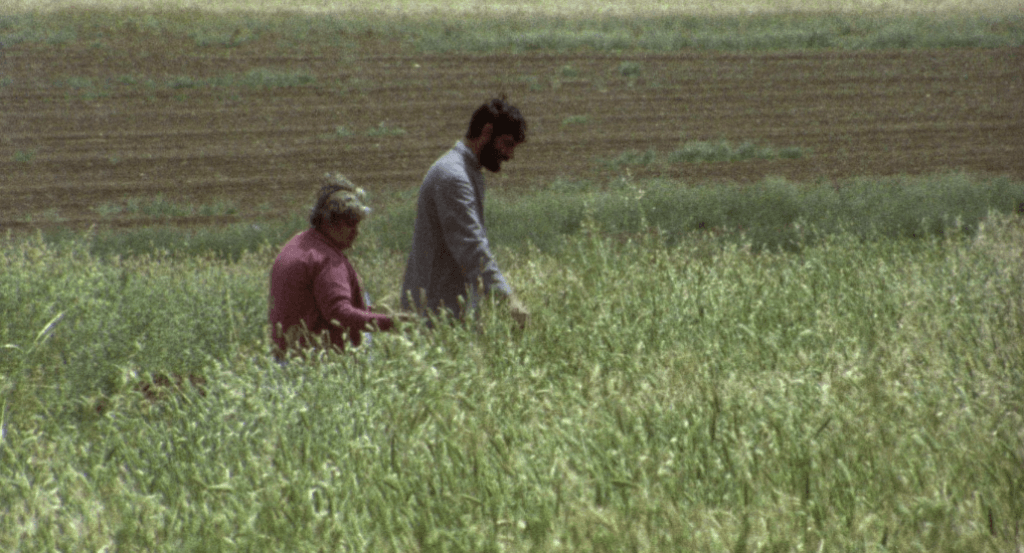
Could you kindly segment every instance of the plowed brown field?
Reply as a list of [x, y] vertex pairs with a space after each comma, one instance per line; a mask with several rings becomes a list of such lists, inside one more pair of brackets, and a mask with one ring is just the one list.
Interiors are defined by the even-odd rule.
[[[159, 195], [179, 204], [206, 205], [227, 199], [239, 205], [239, 215], [181, 220], [188, 225], [304, 210], [319, 174], [336, 169], [371, 190], [379, 204], [399, 190], [415, 188], [429, 164], [462, 134], [473, 107], [502, 91], [527, 114], [530, 138], [493, 184], [528, 188], [559, 178], [601, 180], [617, 173], [600, 162], [630, 150], [670, 152], [685, 141], [724, 140], [809, 150], [802, 158], [635, 167], [633, 175], [655, 174], [695, 183], [726, 181], [753, 182], [772, 175], [806, 182], [860, 175], [921, 174], [953, 170], [1024, 177], [1024, 50], [936, 50], [731, 54], [696, 52], [661, 55], [401, 55], [389, 50], [299, 52], [277, 47], [269, 36], [233, 49], [130, 33], [106, 41], [63, 46], [19, 44], [4, 48], [0, 86], [0, 226], [22, 228], [44, 225], [145, 224], [148, 219], [101, 215], [102, 207]], [[255, 70], [271, 75], [302, 74], [308, 82], [294, 86], [259, 86], [225, 79]], [[623, 72], [625, 62], [640, 64]]]

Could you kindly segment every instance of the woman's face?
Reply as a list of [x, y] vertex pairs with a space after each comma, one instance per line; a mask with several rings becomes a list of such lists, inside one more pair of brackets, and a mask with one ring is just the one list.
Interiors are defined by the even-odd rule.
[[343, 220], [339, 220], [328, 224], [326, 228], [328, 236], [343, 250], [349, 249], [354, 243], [358, 235], [358, 221]]

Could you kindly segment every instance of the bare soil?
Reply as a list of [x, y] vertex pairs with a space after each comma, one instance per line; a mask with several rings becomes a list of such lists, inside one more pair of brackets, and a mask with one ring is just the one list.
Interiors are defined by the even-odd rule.
[[[108, 214], [110, 207], [159, 196], [182, 205], [209, 205], [228, 199], [240, 208], [237, 216], [180, 218], [179, 225], [290, 215], [307, 208], [319, 174], [337, 170], [370, 190], [377, 205], [408, 198], [431, 162], [463, 134], [472, 109], [488, 98], [503, 92], [524, 111], [530, 125], [528, 142], [491, 182], [500, 187], [528, 189], [563, 179], [600, 183], [625, 171], [602, 163], [630, 150], [669, 153], [688, 141], [752, 142], [777, 148], [798, 147], [808, 152], [801, 158], [631, 167], [633, 177], [663, 176], [691, 184], [726, 182], [751, 183], [773, 175], [801, 182], [825, 182], [855, 176], [938, 173], [951, 170], [1024, 179], [1024, 49], [985, 50], [833, 51], [742, 54], [689, 52], [661, 55], [592, 53], [504, 55], [406, 55], [379, 36], [359, 51], [283, 47], [269, 36], [231, 48], [128, 31], [86, 44], [7, 46], [0, 55], [0, 228], [29, 228], [52, 225], [142, 225], [153, 218]], [[256, 85], [244, 78], [254, 70], [264, 75], [303, 75], [306, 82]]]

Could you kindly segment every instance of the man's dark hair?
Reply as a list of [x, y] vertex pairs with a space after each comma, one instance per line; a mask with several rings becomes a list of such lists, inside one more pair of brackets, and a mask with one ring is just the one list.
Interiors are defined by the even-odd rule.
[[485, 125], [489, 123], [493, 125], [492, 137], [509, 134], [513, 136], [517, 143], [525, 142], [527, 126], [525, 118], [517, 108], [509, 103], [503, 98], [495, 98], [483, 104], [473, 113], [466, 136], [467, 139], [474, 139], [480, 136]]

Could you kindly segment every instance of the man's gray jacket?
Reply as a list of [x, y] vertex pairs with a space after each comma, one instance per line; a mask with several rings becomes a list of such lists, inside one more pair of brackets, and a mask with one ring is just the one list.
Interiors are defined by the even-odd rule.
[[412, 246], [402, 284], [401, 306], [405, 310], [437, 314], [445, 307], [457, 318], [463, 315], [459, 299], [463, 297], [467, 307], [475, 307], [482, 293], [496, 292], [508, 296], [513, 292], [499, 269], [489, 246], [484, 221], [484, 200], [485, 184], [480, 163], [470, 148], [459, 140], [454, 147], [436, 161], [427, 172], [419, 191]]

